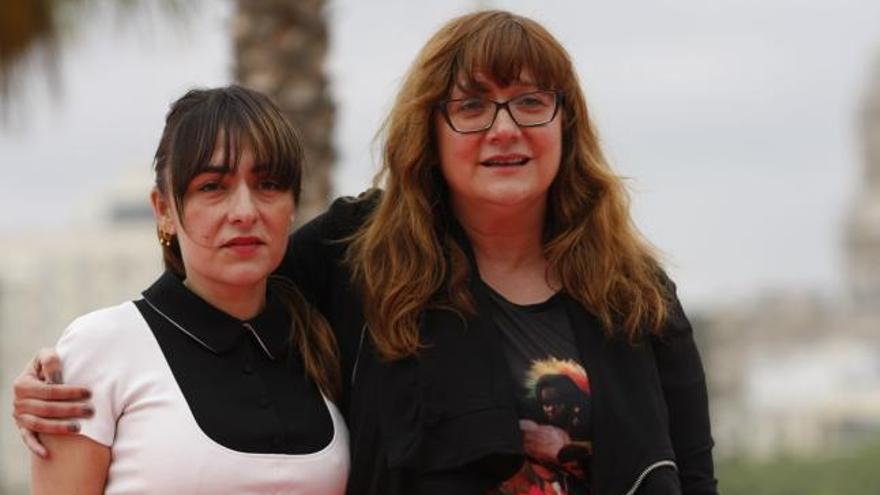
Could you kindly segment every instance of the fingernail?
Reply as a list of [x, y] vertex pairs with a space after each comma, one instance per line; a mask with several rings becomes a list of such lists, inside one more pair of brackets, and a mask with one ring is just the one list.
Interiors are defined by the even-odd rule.
[[82, 397], [83, 399], [87, 399], [91, 397], [91, 393], [90, 390], [84, 390], [82, 393]]
[[94, 410], [93, 408], [89, 406], [85, 406], [82, 410], [83, 414], [89, 417], [93, 416], [94, 414]]
[[80, 427], [78, 423], [68, 423], [67, 428], [69, 432], [75, 433], [80, 431]]
[[50, 374], [50, 382], [48, 383], [55, 384], [61, 384], [62, 382], [62, 376], [60, 371], [56, 371]]

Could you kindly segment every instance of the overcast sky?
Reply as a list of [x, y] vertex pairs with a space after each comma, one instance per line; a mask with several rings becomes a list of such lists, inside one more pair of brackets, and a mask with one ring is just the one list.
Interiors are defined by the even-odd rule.
[[[336, 173], [337, 193], [352, 194], [366, 187], [378, 161], [371, 141], [409, 63], [425, 40], [445, 20], [479, 5], [511, 9], [542, 21], [572, 53], [607, 151], [615, 168], [630, 179], [636, 221], [649, 238], [662, 250], [686, 300], [696, 306], [745, 300], [770, 289], [835, 291], [843, 285], [842, 223], [857, 185], [860, 162], [856, 112], [880, 59], [880, 2], [864, 0], [745, 0], [476, 2], [404, 1], [360, 2], [349, 0], [330, 3], [332, 49], [328, 69], [337, 103], [336, 139], [340, 160]], [[159, 16], [121, 23], [98, 16], [87, 30], [72, 34], [62, 58], [60, 95], [51, 98], [42, 77], [30, 77], [24, 100], [11, 107], [12, 121], [0, 129], [0, 224], [4, 239], [14, 239], [15, 233], [69, 225], [82, 216], [83, 207], [131, 170], [148, 171], [167, 105], [189, 87], [224, 84], [230, 81], [229, 9], [232, 2], [205, 1], [201, 13], [177, 24]]]

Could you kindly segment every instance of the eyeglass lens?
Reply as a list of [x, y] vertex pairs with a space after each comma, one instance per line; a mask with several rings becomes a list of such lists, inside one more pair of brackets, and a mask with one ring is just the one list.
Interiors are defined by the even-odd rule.
[[497, 102], [481, 97], [473, 97], [451, 100], [446, 103], [446, 112], [454, 129], [463, 132], [487, 129], [491, 126], [501, 107], [506, 107], [516, 124], [520, 126], [533, 126], [545, 124], [551, 120], [555, 114], [557, 102], [557, 94], [552, 91], [537, 91], [518, 95], [506, 102]]

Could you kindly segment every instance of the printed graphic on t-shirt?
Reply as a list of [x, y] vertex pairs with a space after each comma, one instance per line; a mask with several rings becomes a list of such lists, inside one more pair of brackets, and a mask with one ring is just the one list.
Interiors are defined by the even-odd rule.
[[527, 459], [520, 471], [496, 489], [490, 495], [588, 495], [590, 491], [590, 464], [592, 456], [592, 446], [590, 428], [591, 394], [589, 380], [583, 367], [575, 361], [549, 358], [532, 360], [524, 378], [526, 395], [525, 399], [533, 405], [534, 416], [522, 419], [520, 423], [524, 439], [524, 449]]

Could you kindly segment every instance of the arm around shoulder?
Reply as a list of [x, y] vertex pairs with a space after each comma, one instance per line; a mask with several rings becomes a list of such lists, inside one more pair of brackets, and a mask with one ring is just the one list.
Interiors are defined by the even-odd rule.
[[335, 284], [344, 280], [334, 280], [333, 274], [337, 274], [351, 237], [363, 224], [375, 208], [381, 196], [381, 190], [371, 189], [356, 197], [344, 197], [336, 199], [330, 206], [328, 210], [302, 226], [290, 236], [286, 254], [275, 274], [291, 279], [310, 302], [317, 305], [319, 309], [326, 310], [322, 305]]

